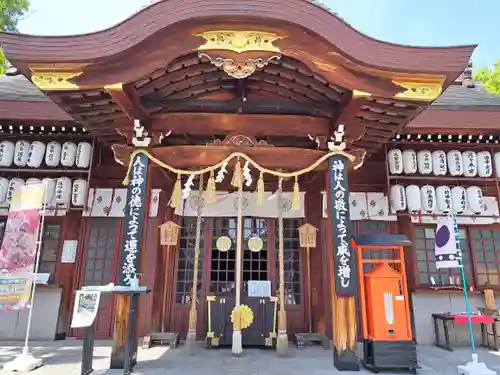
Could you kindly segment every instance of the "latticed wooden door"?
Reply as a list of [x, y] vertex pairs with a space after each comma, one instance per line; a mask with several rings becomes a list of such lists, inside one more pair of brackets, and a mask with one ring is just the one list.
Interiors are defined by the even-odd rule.
[[[116, 281], [119, 261], [119, 250], [121, 239], [121, 228], [122, 220], [115, 218], [94, 218], [86, 220], [86, 233], [83, 246], [81, 249], [85, 249], [82, 255], [82, 259], [78, 284], [79, 288], [90, 285], [105, 285]], [[95, 324], [97, 338], [108, 338], [112, 337], [113, 331], [113, 324], [114, 306], [112, 294], [102, 294], [98, 313]], [[76, 330], [72, 331], [72, 336], [83, 337], [83, 330]]]

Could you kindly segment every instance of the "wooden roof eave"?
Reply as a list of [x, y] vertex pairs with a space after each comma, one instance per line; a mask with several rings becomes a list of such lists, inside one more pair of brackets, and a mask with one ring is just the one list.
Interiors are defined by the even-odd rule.
[[[200, 20], [210, 21], [212, 26], [214, 20], [224, 21], [237, 18], [257, 23], [266, 19], [266, 25], [283, 25], [288, 24], [290, 29], [280, 30], [286, 34], [303, 34], [307, 30], [318, 38], [329, 42], [335, 50], [340, 51], [354, 61], [382, 70], [399, 71], [403, 70], [432, 74], [443, 73], [447, 75], [461, 72], [467, 63], [475, 45], [452, 47], [413, 47], [391, 44], [374, 39], [358, 32], [338, 17], [307, 0], [285, 0], [263, 3], [259, 0], [234, 0], [229, 5], [216, 0], [169, 0], [158, 2], [112, 28], [91, 34], [61, 37], [44, 37], [5, 33], [0, 33], [0, 41], [8, 58], [17, 65], [51, 63], [60, 68], [65, 64], [76, 62], [102, 62], [137, 46], [162, 30], [172, 27], [179, 28], [182, 21], [197, 20], [198, 29], [206, 28]], [[266, 27], [272, 29], [277, 26]]]

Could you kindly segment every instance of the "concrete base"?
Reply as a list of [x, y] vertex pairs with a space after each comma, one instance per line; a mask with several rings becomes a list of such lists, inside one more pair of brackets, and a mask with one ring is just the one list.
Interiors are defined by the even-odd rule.
[[468, 375], [496, 375], [496, 371], [492, 370], [487, 367], [485, 363], [479, 362], [469, 362], [466, 364], [457, 366], [457, 370], [459, 374]]
[[35, 370], [43, 365], [43, 360], [33, 356], [28, 352], [27, 348], [23, 348], [23, 353], [12, 361], [5, 363], [4, 368], [3, 366], [4, 371], [17, 372], [27, 372]]

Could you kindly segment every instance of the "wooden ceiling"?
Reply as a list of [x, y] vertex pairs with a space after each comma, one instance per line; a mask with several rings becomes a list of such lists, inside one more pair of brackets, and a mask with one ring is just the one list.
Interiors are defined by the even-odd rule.
[[[334, 124], [343, 123], [348, 128], [364, 128], [364, 136], [355, 142], [355, 146], [365, 148], [371, 154], [377, 150], [397, 133], [428, 104], [423, 103], [372, 97], [368, 99], [353, 98], [352, 92], [336, 85], [314, 73], [304, 63], [285, 56], [270, 63], [245, 79], [235, 79], [196, 54], [190, 54], [175, 59], [164, 69], [158, 70], [143, 79], [123, 86], [121, 96], [106, 88], [78, 91], [49, 92], [50, 97], [93, 134], [106, 143], [125, 143], [122, 134], [131, 129], [133, 117], [147, 118], [154, 130], [166, 132], [173, 129], [172, 135], [164, 140], [165, 145], [205, 144], [216, 139], [223, 139], [229, 132], [240, 131], [279, 146], [299, 147], [315, 149], [316, 145], [309, 136], [331, 136]], [[263, 120], [267, 126], [260, 125]], [[122, 95], [127, 99], [125, 104]]]

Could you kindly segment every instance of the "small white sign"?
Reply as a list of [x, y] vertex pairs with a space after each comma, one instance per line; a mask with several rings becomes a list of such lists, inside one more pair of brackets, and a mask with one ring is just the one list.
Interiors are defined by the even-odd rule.
[[98, 291], [80, 291], [79, 289], [76, 293], [71, 326], [71, 328], [79, 328], [88, 327], [92, 325], [96, 317], [98, 311], [101, 293]]
[[63, 242], [63, 246], [61, 258], [61, 263], [75, 263], [78, 241], [74, 240], [66, 240]]
[[271, 282], [269, 281], [248, 281], [248, 297], [263, 297], [261, 298], [271, 297]]

